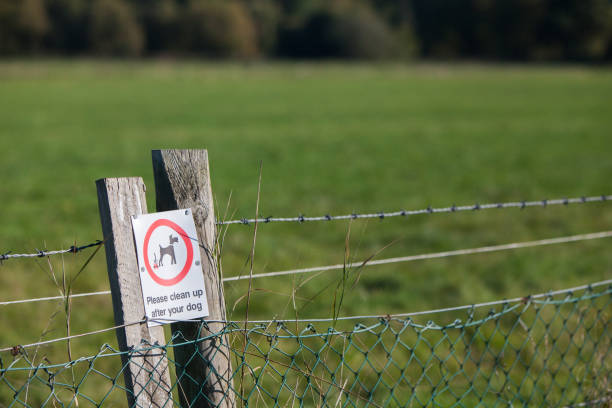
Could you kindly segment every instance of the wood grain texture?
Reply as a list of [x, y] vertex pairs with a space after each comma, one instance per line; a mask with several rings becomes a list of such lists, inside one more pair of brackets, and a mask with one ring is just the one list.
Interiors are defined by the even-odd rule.
[[[156, 193], [156, 201], [157, 211], [164, 211], [191, 208], [198, 234], [209, 312], [208, 320], [226, 320], [226, 312], [222, 280], [219, 275], [215, 257], [216, 228], [207, 150], [154, 150], [152, 154]], [[179, 395], [182, 405], [194, 407], [235, 407], [235, 399], [233, 393], [229, 391], [232, 386], [230, 353], [226, 335], [175, 349], [176, 368], [179, 381]], [[209, 323], [208, 327], [195, 322], [181, 322], [172, 324], [172, 332], [180, 331], [188, 340], [205, 337], [224, 328], [224, 323]], [[202, 357], [193, 358], [194, 353], [199, 353]]]
[[[145, 314], [131, 221], [131, 216], [147, 213], [144, 183], [141, 178], [109, 178], [97, 180], [98, 200], [106, 253], [107, 266], [116, 325], [121, 325], [142, 320]], [[124, 373], [126, 388], [132, 391], [127, 393], [129, 407], [172, 407], [169, 370], [165, 351], [153, 350], [145, 353], [130, 353], [122, 355], [122, 361], [125, 368]], [[145, 322], [118, 329], [116, 332], [120, 351], [127, 351], [133, 348], [141, 348], [154, 344], [166, 344], [162, 326], [149, 328]]]

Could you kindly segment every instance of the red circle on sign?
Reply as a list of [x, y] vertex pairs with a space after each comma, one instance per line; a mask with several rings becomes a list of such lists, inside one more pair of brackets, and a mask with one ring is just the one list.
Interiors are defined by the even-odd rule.
[[[177, 284], [186, 276], [190, 269], [193, 259], [193, 247], [190, 239], [182, 228], [172, 221], [165, 219], [159, 219], [152, 223], [145, 236], [143, 248], [143, 255], [146, 268], [151, 278], [157, 283], [164, 286], [171, 286]], [[164, 279], [155, 274], [149, 262], [148, 253], [148, 246], [150, 238], [154, 230], [161, 226], [165, 226], [174, 230], [182, 237], [187, 249], [187, 260], [181, 272], [172, 279]]]

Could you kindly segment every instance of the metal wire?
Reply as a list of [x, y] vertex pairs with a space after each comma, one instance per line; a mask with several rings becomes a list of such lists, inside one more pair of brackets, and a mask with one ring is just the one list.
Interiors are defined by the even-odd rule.
[[81, 246], [74, 245], [67, 249], [47, 251], [39, 250], [35, 253], [24, 253], [14, 254], [10, 252], [7, 252], [3, 254], [0, 254], [0, 262], [10, 259], [19, 258], [31, 258], [51, 256], [56, 255], [70, 253], [77, 253], [85, 249], [102, 245], [104, 241], [99, 240], [95, 241], [95, 242]]
[[248, 218], [224, 221], [218, 221], [216, 225], [230, 225], [235, 224], [250, 225], [255, 223], [286, 222], [300, 222], [327, 221], [355, 219], [377, 218], [382, 219], [394, 217], [402, 217], [422, 214], [449, 213], [465, 211], [474, 211], [490, 209], [495, 209], [518, 208], [523, 209], [529, 207], [545, 207], [553, 205], [559, 205], [580, 204], [598, 202], [602, 202], [612, 200], [612, 195], [602, 195], [598, 196], [552, 199], [544, 199], [536, 201], [521, 201], [481, 204], [477, 203], [472, 205], [452, 206], [437, 208], [428, 207], [424, 209], [412, 210], [402, 210], [390, 212], [365, 213], [363, 214], [356, 213], [341, 215], [328, 215], [309, 217], [302, 215], [295, 217], [265, 217], [246, 219]]
[[[574, 242], [612, 237], [612, 231], [604, 231], [595, 233], [583, 234], [534, 241], [530, 241], [482, 247], [416, 255], [358, 262], [353, 262], [346, 265], [342, 264], [331, 265], [289, 270], [255, 274], [251, 276], [247, 275], [222, 278], [224, 282], [252, 279], [326, 271], [338, 270], [369, 266], [442, 258], [464, 255], [493, 252], [557, 244]], [[0, 302], [0, 306], [65, 299], [64, 295], [47, 297], [5, 301]], [[70, 295], [71, 298], [75, 298], [110, 294], [111, 292], [107, 290], [87, 293], [78, 293]]]
[[[44, 301], [50, 301], [55, 300], [66, 299], [66, 296], [51, 296], [49, 297], [45, 297], [25, 299], [8, 301], [4, 301], [0, 302], [0, 306], [3, 306], [17, 304], [32, 303]], [[102, 295], [108, 295], [112, 293], [108, 291], [103, 291], [84, 293], [80, 293], [70, 294], [69, 298], [76, 298], [93, 296]]]
[[[236, 322], [230, 322], [214, 330], [204, 322], [194, 332], [206, 327], [206, 335], [194, 338], [176, 330], [166, 344], [144, 344], [122, 351], [105, 344], [97, 354], [58, 362], [49, 349], [42, 353], [30, 353], [18, 346], [10, 349], [11, 355], [0, 357], [0, 400], [10, 407], [125, 406], [125, 397], [137, 395], [149, 385], [167, 390], [159, 406], [191, 406], [197, 401], [216, 407], [222, 405], [209, 399], [208, 378], [195, 377], [180, 370], [166, 383], [161, 374], [168, 367], [180, 367], [186, 363], [208, 364], [215, 375], [221, 375], [210, 362], [219, 357], [232, 359], [232, 370], [216, 392], [235, 396], [237, 405], [278, 407], [293, 406], [378, 406], [385, 407], [557, 406], [561, 407], [606, 406], [612, 396], [609, 384], [612, 377], [610, 314], [612, 310], [612, 285], [600, 283], [575, 288], [519, 298], [512, 304], [507, 301], [491, 309], [470, 307], [433, 320], [384, 316], [372, 323], [337, 326], [278, 324], [254, 324], [247, 328]], [[128, 372], [143, 374], [144, 383], [129, 385], [119, 377]], [[181, 386], [193, 385], [194, 391], [181, 405], [179, 397]], [[198, 345], [203, 340], [212, 347], [203, 355]], [[145, 356], [155, 357], [154, 364], [146, 360]]]
[[82, 337], [85, 337], [110, 331], [120, 328], [128, 327], [129, 326], [146, 322], [146, 320], [141, 320], [139, 321], [131, 322], [124, 324], [83, 333], [71, 335], [53, 339], [21, 345], [9, 347], [0, 348], [0, 352], [4, 352], [12, 350], [16, 348], [21, 349], [36, 347], [43, 345], [46, 345], [58, 342], [65, 341]]
[[223, 278], [224, 282], [250, 279], [307, 273], [347, 269], [361, 267], [412, 261], [442, 258], [457, 256], [500, 251], [557, 244], [597, 239], [612, 237], [612, 231], [605, 231], [601, 232], [576, 235], [542, 240], [512, 243], [500, 245], [440, 252], [375, 260], [356, 262], [324, 266], [305, 268], [273, 272], [254, 274], [251, 276], [245, 275]]
[[[269, 217], [253, 219], [248, 219], [244, 218], [239, 220], [217, 221], [216, 225], [230, 225], [235, 224], [250, 225], [256, 223], [285, 222], [306, 222], [357, 219], [377, 218], [381, 219], [422, 214], [447, 213], [466, 211], [474, 211], [490, 209], [519, 208], [523, 209], [529, 207], [546, 207], [552, 205], [559, 205], [580, 204], [598, 202], [603, 202], [612, 200], [612, 195], [597, 196], [556, 199], [549, 200], [545, 199], [536, 201], [521, 201], [497, 203], [467, 205], [436, 208], [429, 207], [425, 209], [415, 210], [403, 210], [391, 212], [366, 213], [362, 214], [355, 213], [351, 214], [333, 216], [328, 214], [323, 216], [309, 217], [301, 215], [294, 217]], [[27, 253], [13, 254], [11, 251], [0, 254], [0, 263], [5, 260], [17, 258], [32, 258], [79, 252], [84, 249], [104, 244], [99, 239], [95, 242], [81, 246], [72, 246], [68, 249], [47, 251], [39, 250], [34, 253]]]
[[508, 305], [514, 303], [521, 303], [555, 296], [563, 294], [605, 286], [612, 285], [612, 279], [590, 284], [559, 290], [513, 298], [473, 304], [415, 312], [391, 314], [379, 315], [367, 315], [345, 316], [334, 318], [294, 319], [278, 320], [251, 320], [250, 323], [257, 324], [283, 323], [328, 322], [350, 320], [359, 320], [389, 318], [397, 318], [412, 317], [474, 309], [502, 305]]
[[[413, 312], [378, 315], [363, 315], [343, 316], [332, 318], [275, 319], [253, 320], [233, 320], [185, 319], [156, 318], [153, 320], [165, 323], [183, 322], [188, 321], [210, 324], [214, 323], [233, 324], [241, 326], [245, 324], [263, 325], [293, 323], [327, 323], [337, 321], [343, 321], [377, 319], [404, 318], [468, 310], [474, 310], [489, 307], [503, 305], [507, 307], [512, 304], [520, 303], [524, 304], [542, 299], [548, 299], [563, 294], [572, 294], [577, 291], [590, 290], [601, 287], [612, 285], [612, 279], [594, 283], [582, 285], [564, 289], [519, 297], [452, 307]], [[15, 347], [26, 349], [68, 340], [97, 334], [133, 325], [145, 323], [148, 319], [143, 319], [120, 325], [88, 332], [17, 346], [0, 348], [0, 352], [12, 351]], [[612, 286], [610, 290], [612, 294]]]

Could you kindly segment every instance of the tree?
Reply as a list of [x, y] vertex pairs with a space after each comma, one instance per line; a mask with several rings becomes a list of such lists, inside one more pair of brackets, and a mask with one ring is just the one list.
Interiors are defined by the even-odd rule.
[[368, 7], [361, 3], [343, 2], [330, 6], [323, 7], [311, 14], [301, 26], [285, 28], [280, 49], [283, 55], [304, 58], [340, 58], [375, 59], [391, 57], [396, 53], [398, 44], [389, 26], [376, 14]]
[[140, 55], [144, 47], [144, 39], [142, 28], [136, 19], [130, 5], [121, 0], [95, 0], [91, 7], [90, 16], [90, 42], [92, 51], [97, 54], [111, 56], [135, 56]]
[[278, 32], [282, 16], [281, 10], [277, 2], [273, 0], [250, 0], [245, 3], [249, 11], [255, 27], [257, 35], [258, 48], [262, 54], [269, 56], [273, 56], [276, 52], [278, 36]]
[[181, 7], [173, 0], [146, 0], [138, 3], [138, 8], [142, 14], [142, 18], [146, 40], [147, 51], [154, 53], [175, 52], [179, 50], [176, 41], [178, 34], [180, 11]]
[[188, 52], [215, 57], [250, 58], [258, 55], [256, 31], [253, 21], [242, 3], [234, 0], [209, 1], [203, 0], [192, 0], [183, 14], [181, 25], [182, 29], [181, 36], [184, 49]]
[[23, 49], [31, 51], [38, 51], [41, 47], [43, 38], [48, 31], [50, 26], [47, 14], [43, 0], [22, 0], [17, 15], [17, 20], [22, 40], [22, 45]]
[[88, 26], [89, 0], [46, 0], [48, 14], [51, 26], [50, 32], [47, 36], [47, 43], [51, 50], [56, 52], [72, 54], [77, 53], [84, 53], [89, 51]]
[[590, 60], [599, 59], [605, 57], [607, 49], [612, 42], [612, 2], [608, 0], [559, 0], [555, 1], [549, 0], [549, 8], [541, 27], [539, 47], [546, 51], [547, 47], [558, 52], [554, 56], [558, 59]]
[[0, 53], [5, 55], [18, 53], [21, 49], [19, 37], [18, 33], [19, 29], [17, 22], [17, 17], [19, 8], [20, 0], [0, 0]]

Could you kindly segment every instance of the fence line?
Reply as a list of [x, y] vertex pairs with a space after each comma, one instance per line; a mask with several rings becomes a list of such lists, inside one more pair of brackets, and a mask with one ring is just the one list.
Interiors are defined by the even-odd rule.
[[[249, 275], [245, 275], [222, 278], [224, 282], [288, 275], [337, 270], [348, 268], [352, 268], [422, 260], [444, 258], [448, 257], [510, 250], [582, 241], [607, 238], [612, 237], [612, 231], [601, 232], [546, 239], [534, 241], [529, 241], [473, 248], [424, 254], [367, 261], [353, 262], [346, 265], [342, 264], [297, 269], [264, 273]], [[53, 296], [46, 297], [6, 301], [1, 301], [0, 306], [38, 302], [65, 299], [65, 296]], [[107, 295], [111, 293], [110, 290], [85, 293], [70, 294], [70, 298], [86, 297], [90, 296]]]
[[544, 199], [536, 201], [521, 201], [481, 204], [477, 203], [472, 205], [452, 206], [436, 208], [428, 207], [424, 209], [412, 210], [402, 210], [390, 212], [367, 213], [363, 214], [354, 213], [350, 214], [332, 216], [328, 214], [322, 216], [308, 217], [301, 215], [294, 217], [264, 217], [249, 219], [246, 218], [234, 220], [222, 221], [217, 222], [217, 225], [224, 225], [239, 224], [248, 225], [256, 223], [285, 222], [302, 222], [323, 221], [376, 218], [381, 219], [395, 217], [424, 214], [443, 213], [448, 213], [464, 211], [473, 211], [489, 209], [496, 209], [538, 207], [546, 207], [552, 205], [559, 205], [580, 204], [596, 202], [602, 202], [612, 200], [612, 195], [601, 195], [599, 196], [553, 199]]
[[[357, 213], [334, 216], [328, 214], [323, 216], [307, 217], [302, 215], [288, 218], [269, 217], [253, 219], [248, 219], [244, 218], [239, 220], [217, 221], [215, 225], [226, 225], [239, 224], [248, 225], [256, 223], [287, 222], [304, 222], [378, 218], [380, 219], [421, 214], [448, 213], [464, 211], [473, 211], [489, 209], [522, 208], [523, 209], [529, 207], [546, 207], [552, 205], [558, 205], [581, 204], [597, 202], [603, 202], [612, 200], [612, 195], [595, 196], [555, 199], [549, 200], [545, 199], [536, 201], [522, 201], [495, 203], [455, 206], [435, 208], [429, 207], [425, 209], [413, 210], [403, 210], [391, 212], [366, 213], [362, 214]], [[0, 263], [5, 260], [17, 258], [32, 258], [49, 256], [70, 253], [77, 253], [85, 249], [96, 246], [102, 245], [104, 241], [98, 240], [94, 242], [86, 245], [80, 246], [73, 245], [68, 249], [47, 251], [39, 250], [34, 253], [27, 253], [13, 254], [11, 251], [0, 254]]]
[[[222, 323], [228, 325], [242, 325], [246, 323], [257, 325], [281, 324], [286, 323], [327, 323], [337, 321], [364, 320], [369, 319], [396, 319], [466, 310], [474, 310], [494, 306], [516, 304], [523, 304], [527, 306], [531, 303], [546, 303], [546, 300], [538, 302], [535, 301], [565, 294], [572, 296], [573, 292], [585, 290], [590, 291], [595, 288], [605, 286], [611, 286], [604, 293], [612, 293], [612, 279], [597, 282], [554, 291], [543, 292], [538, 294], [467, 305], [413, 312], [379, 315], [365, 315], [343, 316], [332, 318], [291, 319], [243, 320], [218, 320], [196, 319], [179, 320], [206, 323]], [[133, 325], [145, 323], [145, 319], [120, 325], [88, 332], [27, 344], [0, 348], [0, 352], [15, 351], [22, 349], [30, 348], [97, 334]], [[436, 329], [446, 326], [433, 325], [423, 326], [419, 324], [414, 327]], [[173, 319], [162, 318], [156, 319], [167, 323], [179, 321]], [[510, 311], [515, 309], [508, 308], [504, 310]], [[569, 302], [567, 298], [560, 301]], [[235, 330], [249, 330], [243, 328]]]

